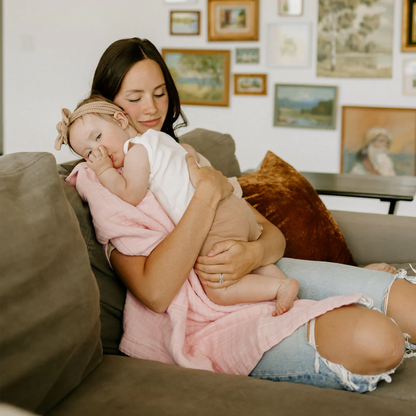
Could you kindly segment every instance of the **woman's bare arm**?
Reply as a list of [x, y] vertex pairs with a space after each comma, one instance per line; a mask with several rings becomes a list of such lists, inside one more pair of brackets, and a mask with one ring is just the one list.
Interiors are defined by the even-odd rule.
[[[255, 208], [251, 207], [256, 217], [258, 223], [263, 226], [263, 230], [259, 240], [252, 242], [245, 242], [230, 240], [218, 243], [214, 247], [212, 252], [207, 256], [199, 256], [194, 267], [198, 275], [201, 279], [205, 279], [205, 284], [210, 287], [215, 288], [228, 286], [237, 282], [244, 276], [258, 267], [274, 263], [278, 260], [283, 257], [286, 245], [286, 241], [281, 231], [258, 212]], [[221, 286], [218, 282], [220, 273], [223, 273], [224, 282]]]
[[148, 257], [138, 256], [126, 256], [113, 249], [111, 256], [111, 262], [118, 275], [132, 294], [151, 310], [161, 313], [165, 311], [187, 278], [193, 266], [213, 222], [218, 203], [232, 192], [232, 187], [221, 173], [211, 168], [198, 168], [193, 157], [186, 155], [191, 178], [196, 190], [194, 195], [184, 215], [175, 228], [153, 251]]

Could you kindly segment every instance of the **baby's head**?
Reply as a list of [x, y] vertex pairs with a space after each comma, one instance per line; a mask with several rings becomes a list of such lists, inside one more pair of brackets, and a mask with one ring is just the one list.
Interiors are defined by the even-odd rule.
[[[62, 121], [57, 125], [58, 135], [55, 142], [55, 149], [60, 150], [62, 144], [66, 144], [75, 152], [87, 160], [89, 153], [100, 145], [106, 147], [114, 164], [116, 159], [124, 158], [123, 146], [126, 141], [131, 138], [136, 136], [137, 132], [132, 125], [129, 118], [125, 112], [111, 101], [99, 95], [94, 95], [82, 101], [72, 114], [68, 109], [62, 109]], [[117, 164], [122, 164], [119, 167], [123, 165], [120, 159]]]

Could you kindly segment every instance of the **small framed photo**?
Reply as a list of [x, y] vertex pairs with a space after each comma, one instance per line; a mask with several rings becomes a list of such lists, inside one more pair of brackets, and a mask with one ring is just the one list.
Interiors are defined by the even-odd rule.
[[274, 126], [287, 127], [317, 129], [335, 129], [336, 121], [337, 91], [337, 86], [331, 86], [301, 85], [279, 84], [275, 84], [275, 93]]
[[257, 41], [259, 38], [259, 0], [208, 0], [208, 41]]
[[416, 52], [416, 0], [403, 0], [402, 8], [402, 52]]
[[258, 64], [260, 61], [260, 49], [258, 48], [236, 48], [236, 63], [239, 64]]
[[170, 11], [170, 35], [200, 35], [200, 11]]
[[230, 72], [230, 50], [168, 49], [162, 49], [162, 55], [172, 75], [179, 93], [181, 104], [216, 106], [229, 106]]
[[234, 74], [234, 94], [239, 95], [267, 95], [267, 74]]
[[303, 0], [278, 0], [278, 14], [282, 16], [290, 16], [294, 17], [297, 16], [301, 16], [303, 13]]
[[394, 176], [399, 175], [415, 176], [416, 172], [415, 150], [416, 146], [416, 108], [400, 108], [366, 107], [342, 106], [342, 113], [341, 173], [348, 173], [364, 175]]
[[403, 65], [403, 95], [416, 95], [416, 59], [407, 59], [409, 60], [404, 60]]
[[270, 66], [290, 67], [309, 67], [311, 59], [311, 23], [288, 24], [282, 23], [269, 25], [268, 30], [268, 37], [267, 41], [268, 47], [268, 57]]

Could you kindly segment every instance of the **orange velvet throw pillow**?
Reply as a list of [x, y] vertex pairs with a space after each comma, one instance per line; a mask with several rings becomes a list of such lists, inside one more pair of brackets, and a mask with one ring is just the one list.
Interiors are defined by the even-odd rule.
[[241, 176], [238, 180], [243, 190], [244, 198], [264, 216], [281, 230], [285, 237], [287, 244], [284, 256], [298, 259], [334, 262], [352, 265], [356, 264], [347, 246], [342, 232], [314, 189], [304, 176], [291, 166], [273, 153], [269, 151], [264, 158], [260, 170]]

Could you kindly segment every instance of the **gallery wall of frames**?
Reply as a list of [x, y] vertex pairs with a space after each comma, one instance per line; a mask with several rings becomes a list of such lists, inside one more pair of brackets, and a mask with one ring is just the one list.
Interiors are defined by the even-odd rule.
[[[165, 56], [179, 87], [188, 126], [179, 130], [179, 135], [198, 127], [230, 134], [236, 142], [236, 155], [243, 171], [258, 168], [269, 149], [299, 171], [336, 173], [357, 169], [359, 153], [376, 132], [383, 132], [382, 144], [389, 147], [388, 157], [397, 175], [414, 175], [415, 133], [413, 112], [416, 107], [415, 85], [414, 0], [356, 0], [357, 9], [348, 9], [338, 0], [339, 10], [335, 12], [327, 0], [215, 0], [120, 0], [116, 2], [107, 0], [41, 0], [3, 0], [3, 86], [4, 152], [35, 151], [51, 152], [59, 163], [75, 159], [67, 148], [58, 152], [53, 149], [61, 108], [74, 108], [89, 92], [95, 68], [104, 50], [115, 40], [137, 36], [150, 39]], [[377, 200], [338, 198], [342, 202], [334, 209], [355, 209], [386, 213], [388, 204]], [[398, 215], [416, 215], [416, 201], [399, 203]], [[49, 10], [59, 10], [59, 19]], [[338, 26], [332, 27], [330, 23], [335, 17]]]
[[[379, 174], [415, 176], [416, 169], [416, 0], [404, 0], [401, 5], [400, 27], [394, 27], [394, 0], [357, 1], [353, 5], [350, 1], [315, 0], [318, 4], [316, 19], [305, 18], [305, 9], [312, 0], [276, 0], [276, 17], [263, 22], [260, 9], [266, 1], [254, 0], [207, 0], [203, 11], [197, 0], [165, 0], [170, 19], [171, 45], [175, 36], [204, 36], [211, 47], [191, 48], [163, 48], [162, 53], [175, 79], [183, 105], [230, 107], [237, 96], [250, 96], [253, 106], [259, 105], [254, 96], [268, 96], [268, 104], [272, 110], [268, 122], [275, 127], [276, 135], [283, 131], [293, 137], [297, 136], [299, 129], [314, 131], [339, 130], [339, 173], [375, 174], [368, 166], [370, 156], [380, 159]], [[398, 58], [399, 51], [402, 82], [401, 95], [414, 98], [410, 107], [393, 107], [389, 105], [389, 97], [372, 105], [363, 105], [359, 102], [344, 103], [339, 97], [344, 87], [339, 85], [342, 78], [361, 83], [367, 79], [374, 89], [383, 88], [383, 84], [399, 74], [393, 74], [393, 60]], [[300, 77], [296, 83], [286, 83], [284, 72], [301, 69], [307, 72], [315, 71], [315, 82], [304, 83]], [[394, 45], [393, 31], [400, 31], [400, 45]], [[282, 81], [270, 83], [268, 79], [271, 73]], [[260, 28], [266, 26], [262, 33], [265, 38], [259, 39]], [[206, 25], [205, 34], [201, 35], [201, 25]], [[256, 124], [256, 120], [240, 120], [249, 123]], [[219, 49], [222, 43], [228, 47]]]

